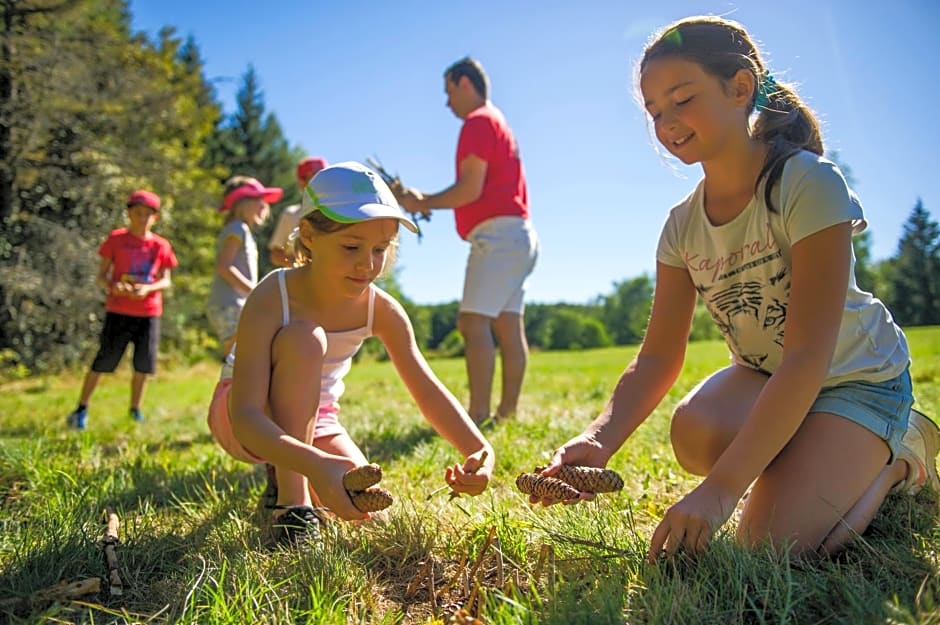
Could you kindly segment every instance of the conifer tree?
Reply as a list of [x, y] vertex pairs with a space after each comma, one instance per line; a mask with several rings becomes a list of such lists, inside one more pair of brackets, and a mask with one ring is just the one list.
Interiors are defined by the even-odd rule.
[[897, 253], [893, 260], [891, 309], [900, 323], [907, 326], [934, 325], [940, 323], [940, 234], [940, 228], [924, 207], [919, 198], [904, 226]]

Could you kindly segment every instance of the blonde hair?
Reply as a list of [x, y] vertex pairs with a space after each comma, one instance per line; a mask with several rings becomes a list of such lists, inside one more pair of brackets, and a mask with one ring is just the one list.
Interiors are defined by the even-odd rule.
[[[253, 183], [262, 184], [256, 178], [243, 175], [233, 175], [223, 183], [223, 201], [231, 192], [246, 184]], [[226, 212], [224, 223], [227, 224], [236, 219], [242, 219], [240, 208], [248, 202], [257, 198], [242, 198], [233, 203]], [[263, 215], [262, 222], [267, 220], [270, 211], [266, 210]]]
[[[301, 221], [306, 221], [317, 233], [330, 234], [341, 231], [350, 227], [355, 224], [338, 222], [331, 219], [318, 210], [314, 210], [302, 218]], [[309, 264], [312, 260], [312, 255], [296, 232], [292, 235], [293, 267], [299, 267]], [[388, 275], [397, 258], [397, 251], [399, 243], [397, 233], [387, 252], [386, 260], [380, 278]]]
[[799, 98], [794, 86], [777, 82], [770, 73], [756, 44], [740, 23], [714, 16], [697, 16], [683, 19], [667, 26], [653, 36], [646, 48], [639, 66], [640, 73], [655, 59], [677, 57], [693, 62], [726, 84], [739, 71], [743, 69], [752, 73], [756, 86], [750, 104], [750, 110], [758, 113], [752, 127], [752, 136], [768, 145], [769, 149], [755, 186], [755, 190], [766, 177], [764, 195], [768, 206], [775, 211], [771, 201], [772, 189], [782, 174], [783, 166], [788, 158], [803, 149], [822, 156], [824, 149], [819, 124], [811, 109]]

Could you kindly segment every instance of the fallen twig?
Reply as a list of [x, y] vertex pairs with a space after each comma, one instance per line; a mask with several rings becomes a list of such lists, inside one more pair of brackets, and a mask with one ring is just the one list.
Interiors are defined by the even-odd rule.
[[111, 596], [119, 596], [123, 594], [123, 582], [119, 573], [119, 566], [116, 554], [115, 547], [120, 541], [118, 536], [119, 524], [119, 519], [117, 515], [107, 507], [104, 512], [106, 525], [105, 533], [102, 541], [102, 545], [109, 571], [109, 591]]
[[470, 569], [469, 574], [470, 579], [474, 579], [477, 571], [480, 567], [488, 549], [492, 543], [495, 537], [496, 525], [490, 527], [490, 529], [487, 537], [474, 564]]
[[48, 588], [38, 591], [27, 597], [19, 597], [0, 601], [0, 606], [11, 606], [23, 603], [66, 600], [100, 591], [101, 578], [94, 577], [73, 582], [60, 582]]
[[426, 577], [428, 568], [431, 562], [431, 558], [429, 557], [424, 561], [416, 574], [408, 586], [405, 593], [405, 599], [411, 599], [417, 591], [421, 581]]

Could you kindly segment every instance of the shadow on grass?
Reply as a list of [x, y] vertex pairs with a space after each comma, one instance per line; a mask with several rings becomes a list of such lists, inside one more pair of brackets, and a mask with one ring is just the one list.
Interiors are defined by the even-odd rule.
[[923, 586], [937, 588], [939, 581], [932, 564], [931, 548], [924, 540], [935, 534], [938, 521], [936, 495], [924, 491], [915, 498], [901, 495], [889, 498], [866, 532], [836, 557], [823, 559], [800, 559], [768, 548], [750, 551], [737, 547], [729, 536], [713, 544], [705, 554], [697, 558], [679, 556], [642, 569], [638, 586], [642, 591], [633, 594], [626, 606], [627, 613], [639, 616], [641, 621], [651, 623], [685, 623], [708, 624], [782, 622], [807, 623], [861, 623], [882, 622], [903, 615], [897, 622], [921, 622], [917, 617], [924, 611], [919, 594]]
[[[239, 475], [199, 467], [190, 470], [136, 465], [122, 467], [120, 482], [131, 487], [109, 490], [109, 470], [96, 471], [87, 477], [88, 485], [76, 492], [76, 497], [60, 504], [60, 510], [22, 510], [17, 515], [5, 510], [5, 516], [23, 519], [13, 527], [3, 528], [14, 533], [16, 546], [0, 574], [0, 596], [19, 601], [0, 604], [0, 622], [39, 623], [66, 613], [77, 622], [109, 622], [106, 610], [30, 600], [30, 596], [59, 582], [102, 578], [101, 592], [77, 598], [107, 608], [154, 614], [170, 605], [171, 612], [184, 609], [183, 602], [193, 574], [211, 536], [233, 515], [242, 516], [253, 507], [247, 500], [252, 481], [252, 468]], [[107, 506], [120, 517], [119, 544], [116, 550], [124, 587], [122, 596], [110, 597], [108, 585], [109, 570], [100, 545], [104, 533], [103, 512]], [[215, 543], [225, 555], [244, 550], [244, 543]], [[187, 508], [181, 524], [178, 510], [168, 508]], [[261, 481], [260, 473], [253, 478]]]
[[[737, 546], [729, 534], [721, 535], [701, 557], [678, 555], [651, 566], [644, 562], [645, 553], [629, 553], [630, 547], [616, 531], [587, 541], [566, 541], [564, 535], [549, 530], [549, 541], [558, 551], [556, 592], [550, 592], [544, 579], [540, 580], [542, 601], [528, 603], [533, 610], [521, 622], [547, 624], [617, 624], [622, 623], [724, 625], [731, 623], [933, 623], [936, 597], [940, 597], [940, 579], [934, 567], [933, 542], [938, 524], [937, 495], [924, 491], [914, 498], [902, 495], [889, 497], [867, 532], [837, 557], [818, 560], [799, 559], [769, 548], [747, 550]], [[642, 536], [639, 544], [645, 549], [649, 537]]]
[[418, 446], [435, 438], [438, 434], [428, 425], [417, 424], [409, 426], [405, 429], [386, 428], [381, 430], [369, 430], [359, 434], [354, 440], [369, 460], [380, 464], [388, 462], [411, 452]]

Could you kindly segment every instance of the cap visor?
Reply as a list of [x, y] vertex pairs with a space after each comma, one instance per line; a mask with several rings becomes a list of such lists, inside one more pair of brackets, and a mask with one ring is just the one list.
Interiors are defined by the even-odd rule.
[[376, 219], [384, 218], [397, 219], [408, 229], [415, 233], [419, 232], [418, 226], [400, 210], [383, 204], [348, 204], [329, 207], [320, 207], [319, 210], [332, 220], [342, 223], [356, 223]]
[[271, 203], [278, 202], [282, 198], [284, 194], [284, 190], [280, 188], [264, 188], [262, 197], [266, 203]]

